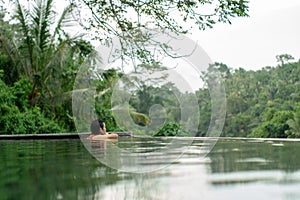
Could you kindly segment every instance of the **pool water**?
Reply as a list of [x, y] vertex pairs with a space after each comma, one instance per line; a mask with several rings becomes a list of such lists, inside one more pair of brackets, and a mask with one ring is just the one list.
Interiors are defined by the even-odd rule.
[[[78, 139], [50, 140], [24, 140], [14, 141], [4, 140], [0, 141], [0, 200], [13, 199], [120, 199], [241, 199], [300, 199], [300, 142], [296, 141], [236, 139], [220, 139], [209, 153], [205, 156], [201, 155], [204, 140], [199, 138], [194, 140], [182, 155], [178, 149], [164, 154], [159, 154], [159, 159], [153, 159], [152, 155], [157, 155], [157, 149], [168, 146], [168, 142], [164, 139], [158, 138], [119, 138], [118, 141], [102, 143], [92, 154], [88, 151], [85, 143]], [[103, 146], [113, 145], [123, 149], [125, 153], [139, 152], [139, 156], [144, 154], [151, 158], [142, 160], [136, 165], [145, 166], [153, 166], [148, 173], [130, 173], [108, 167], [100, 162], [98, 155], [107, 155]], [[130, 158], [125, 156], [124, 160], [120, 159], [120, 165]], [[170, 156], [174, 157], [172, 164], [168, 163]]]

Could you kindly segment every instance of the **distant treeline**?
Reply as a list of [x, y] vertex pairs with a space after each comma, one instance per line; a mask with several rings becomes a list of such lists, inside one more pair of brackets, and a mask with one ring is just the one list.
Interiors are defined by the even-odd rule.
[[[291, 62], [292, 56], [285, 54], [277, 56], [279, 63], [277, 67], [265, 67], [257, 71], [247, 70], [242, 68], [231, 70], [224, 64], [218, 63], [211, 67], [221, 72], [224, 80], [227, 100], [227, 114], [222, 136], [245, 137], [270, 137], [275, 138], [300, 137], [300, 62]], [[205, 113], [205, 107], [200, 106], [202, 112]], [[200, 97], [206, 91], [199, 91]], [[211, 119], [204, 119], [205, 122]]]

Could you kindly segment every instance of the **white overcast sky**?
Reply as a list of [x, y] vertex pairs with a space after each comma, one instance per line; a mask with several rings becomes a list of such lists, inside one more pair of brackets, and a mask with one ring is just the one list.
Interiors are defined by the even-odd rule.
[[249, 0], [249, 17], [243, 18], [234, 18], [231, 20], [232, 24], [217, 24], [211, 29], [207, 29], [204, 31], [195, 30], [189, 37], [197, 42], [204, 50], [214, 62], [221, 62], [234, 69], [241, 67], [248, 70], [256, 70], [268, 66], [277, 66], [276, 55], [284, 54], [286, 53], [292, 55], [296, 60], [300, 59], [300, 0]]
[[267, 66], [273, 66], [277, 65], [275, 56], [281, 54], [291, 54], [297, 61], [300, 57], [300, 0], [250, 0], [250, 17], [246, 18], [236, 18], [232, 20], [232, 24], [218, 24], [212, 29], [208, 29], [204, 31], [194, 31], [191, 37], [192, 39], [197, 41], [200, 46], [205, 50], [214, 62], [221, 62], [235, 69], [241, 67], [248, 70], [252, 69], [255, 70]]
[[[296, 60], [300, 59], [300, 0], [249, 0], [250, 13], [250, 17], [244, 18], [235, 18], [231, 20], [233, 24], [217, 24], [211, 29], [207, 29], [204, 31], [194, 30], [190, 38], [196, 41], [206, 52], [212, 60], [214, 62], [221, 62], [235, 69], [241, 67], [249, 70], [251, 69], [255, 70], [267, 66], [273, 66], [277, 65], [275, 56], [277, 55], [286, 53], [292, 55]], [[65, 1], [61, 1], [62, 5], [65, 5]], [[61, 10], [59, 6], [57, 10]], [[6, 0], [5, 2], [10, 2]]]

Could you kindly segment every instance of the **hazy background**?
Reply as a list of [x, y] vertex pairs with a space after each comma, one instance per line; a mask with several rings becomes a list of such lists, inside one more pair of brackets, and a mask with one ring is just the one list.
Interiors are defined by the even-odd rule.
[[281, 54], [291, 54], [297, 61], [300, 57], [300, 25], [299, 21], [300, 17], [300, 0], [287, 0], [283, 1], [277, 0], [250, 0], [250, 17], [246, 18], [236, 18], [232, 20], [232, 24], [216, 24], [213, 29], [208, 29], [204, 31], [200, 31], [196, 30], [192, 33], [191, 37], [199, 43], [209, 55], [213, 61], [222, 62], [233, 68], [237, 68], [241, 67], [249, 70], [252, 69], [259, 69], [266, 66], [273, 66], [277, 65], [275, 56]]

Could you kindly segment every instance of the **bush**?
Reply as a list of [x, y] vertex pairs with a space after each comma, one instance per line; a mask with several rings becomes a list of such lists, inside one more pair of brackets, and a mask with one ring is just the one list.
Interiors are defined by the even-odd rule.
[[[39, 107], [30, 108], [27, 102], [27, 92], [29, 87], [29, 83], [24, 80], [18, 82], [12, 87], [7, 86], [0, 78], [0, 113], [1, 111], [0, 120], [0, 134], [33, 134], [46, 133], [65, 132], [56, 122], [45, 117], [43, 113], [41, 112]], [[23, 85], [24, 89], [21, 89]]]
[[14, 100], [16, 107], [17, 105], [20, 110], [20, 111], [24, 111], [27, 107], [28, 109], [28, 95], [30, 94], [32, 87], [32, 86], [30, 82], [27, 78], [23, 77], [21, 79], [13, 84], [13, 87], [11, 87], [11, 92], [14, 97]]
[[156, 133], [155, 133], [152, 135], [156, 137], [169, 136], [190, 136], [190, 134], [181, 124], [174, 122], [168, 122], [164, 124], [163, 124]]
[[272, 116], [268, 117], [267, 120], [262, 123], [256, 128], [251, 133], [250, 137], [265, 138], [286, 138], [288, 137], [287, 132], [289, 128], [287, 121], [293, 117], [293, 115], [291, 111], [277, 111], [272, 114]]
[[40, 108], [36, 107], [30, 110], [24, 111], [26, 112], [21, 112], [15, 107], [16, 108], [12, 110], [10, 114], [3, 117], [0, 123], [4, 125], [4, 129], [0, 131], [6, 134], [34, 134], [49, 133], [61, 132], [65, 131], [61, 129], [55, 122], [44, 117], [44, 115], [40, 112]]

